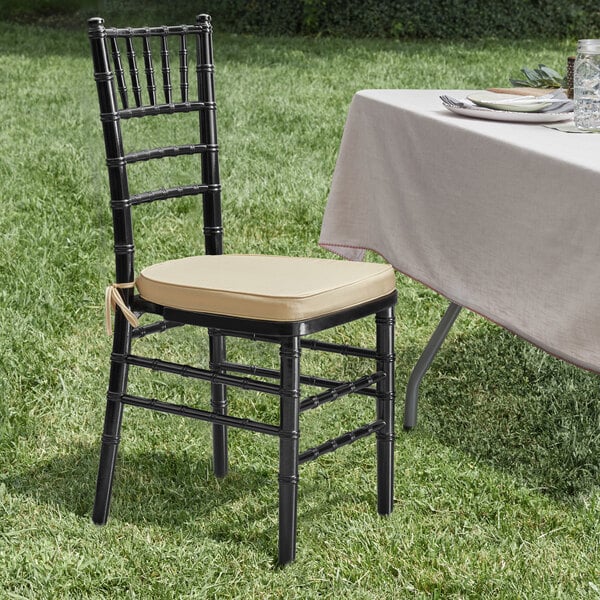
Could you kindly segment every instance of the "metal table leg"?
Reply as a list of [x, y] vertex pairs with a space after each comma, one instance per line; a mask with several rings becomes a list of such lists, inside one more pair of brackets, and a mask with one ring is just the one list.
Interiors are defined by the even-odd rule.
[[419, 387], [422, 379], [429, 368], [434, 358], [448, 334], [462, 308], [459, 304], [450, 303], [450, 304], [439, 323], [418, 361], [412, 371], [407, 385], [405, 405], [404, 430], [410, 430], [416, 426]]

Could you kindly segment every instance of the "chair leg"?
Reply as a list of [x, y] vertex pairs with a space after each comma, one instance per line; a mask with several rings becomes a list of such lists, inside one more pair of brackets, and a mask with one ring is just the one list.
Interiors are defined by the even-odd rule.
[[[128, 375], [128, 365], [112, 360], [111, 365], [103, 432], [95, 499], [92, 517], [93, 522], [99, 525], [105, 524], [108, 518], [115, 467], [117, 457], [123, 411], [124, 406], [120, 400], [120, 396], [126, 392]], [[127, 354], [130, 348], [129, 326], [121, 314], [117, 313], [116, 317], [113, 347], [113, 352]]]
[[295, 556], [297, 512], [298, 467], [299, 429], [300, 377], [300, 341], [299, 336], [283, 339], [280, 349], [280, 369], [281, 381], [280, 404], [280, 450], [279, 473], [279, 548], [278, 561], [281, 566], [293, 561]]
[[109, 398], [107, 403], [102, 441], [95, 499], [92, 518], [93, 522], [99, 525], [105, 524], [108, 519], [115, 466], [117, 455], [123, 408], [123, 403]]
[[377, 346], [377, 370], [385, 373], [386, 377], [377, 383], [377, 396], [376, 405], [377, 419], [383, 420], [386, 424], [384, 428], [377, 432], [377, 474], [378, 508], [379, 514], [386, 515], [391, 513], [393, 509], [394, 473], [394, 414], [395, 394], [394, 371], [394, 310], [392, 306], [376, 314]]
[[[219, 478], [226, 477], [228, 470], [228, 436], [227, 427], [223, 425], [214, 424], [212, 428], [213, 430], [213, 468], [215, 476]], [[214, 334], [209, 332], [210, 369], [223, 373], [219, 366], [226, 358], [225, 336]], [[227, 390], [225, 385], [212, 383], [211, 386], [211, 405], [214, 412], [221, 415], [227, 414]]]

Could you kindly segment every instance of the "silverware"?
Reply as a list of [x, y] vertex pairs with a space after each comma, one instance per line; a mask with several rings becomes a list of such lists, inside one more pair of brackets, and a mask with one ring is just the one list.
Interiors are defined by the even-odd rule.
[[445, 105], [452, 107], [461, 108], [465, 108], [470, 106], [463, 102], [446, 95], [439, 95], [440, 98]]

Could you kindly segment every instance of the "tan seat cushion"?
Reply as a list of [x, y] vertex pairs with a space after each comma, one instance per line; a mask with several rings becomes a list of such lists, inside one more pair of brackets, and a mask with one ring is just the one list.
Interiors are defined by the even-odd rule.
[[390, 265], [344, 261], [342, 260], [251, 255], [221, 255], [217, 256], [195, 256], [159, 263], [143, 270], [135, 283], [142, 298], [165, 306], [192, 311], [263, 320], [284, 321], [300, 321], [329, 314], [388, 295], [395, 290], [395, 278], [393, 269]]

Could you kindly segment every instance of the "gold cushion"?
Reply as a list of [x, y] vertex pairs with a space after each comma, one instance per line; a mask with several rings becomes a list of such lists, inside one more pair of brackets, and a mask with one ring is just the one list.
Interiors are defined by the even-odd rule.
[[325, 315], [365, 303], [390, 294], [395, 290], [395, 278], [393, 268], [389, 265], [326, 259], [286, 257], [262, 255], [208, 255], [188, 257], [159, 263], [142, 270], [136, 282], [141, 298], [161, 305], [185, 310], [261, 320], [284, 321], [300, 321]]

